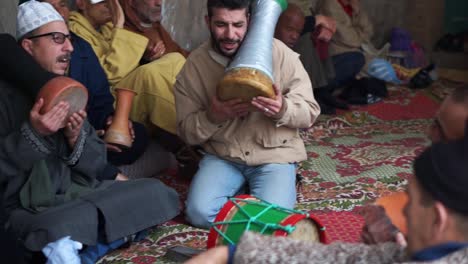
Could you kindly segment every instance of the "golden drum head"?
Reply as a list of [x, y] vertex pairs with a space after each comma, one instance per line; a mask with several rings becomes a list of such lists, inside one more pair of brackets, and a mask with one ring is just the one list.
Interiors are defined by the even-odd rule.
[[220, 100], [225, 101], [238, 98], [245, 102], [250, 102], [253, 97], [262, 96], [270, 98], [275, 98], [275, 93], [271, 79], [262, 72], [256, 69], [250, 68], [236, 68], [227, 72], [217, 87], [217, 95]]

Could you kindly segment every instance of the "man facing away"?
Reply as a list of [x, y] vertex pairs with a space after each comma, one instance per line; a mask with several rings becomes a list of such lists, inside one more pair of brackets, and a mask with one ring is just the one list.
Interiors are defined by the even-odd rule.
[[292, 240], [287, 238], [267, 237], [252, 233], [245, 233], [236, 247], [219, 247], [211, 250], [187, 262], [191, 264], [202, 263], [244, 263], [310, 263], [318, 262], [325, 263], [457, 263], [466, 263], [468, 259], [468, 197], [466, 190], [468, 186], [468, 133], [465, 133], [464, 139], [459, 140], [435, 143], [416, 158], [413, 166], [415, 175], [410, 178], [406, 191], [410, 198], [404, 209], [408, 229], [407, 240], [407, 246], [395, 243], [382, 243], [373, 245], [337, 243], [326, 245]]
[[211, 38], [191, 54], [177, 78], [175, 89], [178, 135], [190, 145], [201, 145], [206, 153], [199, 165], [199, 169], [193, 179], [190, 187], [186, 204], [186, 215], [189, 222], [198, 227], [208, 228], [228, 198], [240, 192], [244, 185], [248, 184], [250, 194], [280, 206], [293, 209], [296, 199], [296, 163], [306, 159], [306, 151], [302, 140], [299, 135], [299, 128], [310, 128], [321, 111], [313, 96], [311, 83], [296, 53], [277, 40], [273, 40], [273, 63], [275, 98], [256, 97], [250, 102], [242, 103], [240, 99], [221, 101], [216, 97], [216, 86], [223, 76], [227, 64], [232, 60], [242, 43], [249, 27], [249, 0], [209, 0], [207, 4], [208, 12], [206, 22], [210, 30]]

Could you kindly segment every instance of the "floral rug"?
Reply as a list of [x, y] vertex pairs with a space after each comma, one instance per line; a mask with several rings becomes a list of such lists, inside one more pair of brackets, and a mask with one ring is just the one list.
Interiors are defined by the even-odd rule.
[[[337, 241], [358, 242], [363, 220], [356, 212], [364, 204], [373, 202], [376, 198], [403, 190], [407, 179], [412, 174], [412, 161], [429, 143], [425, 133], [432, 120], [441, 99], [458, 84], [441, 80], [437, 82], [431, 87], [424, 90], [412, 90], [402, 87], [393, 87], [389, 89], [389, 97], [376, 104], [364, 106], [353, 106], [351, 110], [332, 116], [321, 116], [312, 128], [301, 131], [308, 153], [308, 159], [301, 164], [299, 170], [302, 179], [298, 192], [297, 209], [309, 211], [322, 221], [327, 229], [327, 235], [330, 242]], [[134, 243], [131, 247], [112, 252], [98, 263], [174, 263], [169, 259], [163, 256], [168, 248], [177, 244], [202, 249], [206, 247], [207, 231], [188, 226], [181, 215], [175, 219], [152, 229], [148, 237], [139, 243]], [[189, 182], [181, 180], [174, 176], [163, 176], [162, 181], [176, 189], [181, 194], [181, 203], [185, 198]]]

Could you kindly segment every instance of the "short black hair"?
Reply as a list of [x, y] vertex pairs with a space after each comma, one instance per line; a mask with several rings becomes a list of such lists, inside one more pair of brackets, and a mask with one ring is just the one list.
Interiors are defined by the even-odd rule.
[[213, 12], [212, 8], [226, 8], [230, 10], [243, 9], [245, 8], [248, 15], [250, 12], [250, 8], [251, 0], [207, 0], [207, 5], [208, 17], [212, 17]]

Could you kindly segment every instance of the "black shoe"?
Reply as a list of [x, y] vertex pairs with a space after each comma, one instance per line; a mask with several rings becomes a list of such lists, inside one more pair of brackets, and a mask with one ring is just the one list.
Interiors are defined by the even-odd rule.
[[321, 109], [321, 114], [328, 115], [335, 115], [336, 113], [336, 109], [334, 107], [319, 101], [318, 99], [317, 101]]
[[430, 78], [430, 73], [433, 69], [434, 71], [435, 66], [434, 64], [430, 64], [430, 65], [422, 69], [414, 76], [410, 79], [409, 87], [413, 89], [422, 89], [427, 87], [431, 85], [433, 81], [431, 77]]
[[345, 103], [338, 101], [331, 93], [328, 89], [323, 88], [319, 88], [315, 90], [314, 90], [316, 98], [317, 101], [330, 106], [336, 108], [347, 110], [349, 109], [349, 106]]

